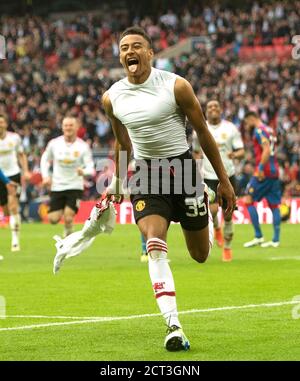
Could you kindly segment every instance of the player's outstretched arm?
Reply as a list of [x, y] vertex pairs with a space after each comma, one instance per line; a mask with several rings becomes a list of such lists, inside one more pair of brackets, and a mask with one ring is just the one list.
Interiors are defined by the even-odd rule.
[[218, 200], [220, 205], [222, 205], [222, 196], [227, 200], [227, 208], [225, 212], [227, 214], [231, 214], [235, 207], [236, 198], [220, 156], [218, 148], [213, 137], [209, 131], [199, 102], [189, 82], [182, 78], [178, 78], [176, 81], [174, 90], [177, 103], [188, 119], [196, 131], [200, 144], [205, 154], [211, 163], [220, 181], [218, 189]]
[[[109, 97], [108, 92], [105, 92], [102, 97], [102, 101], [105, 112], [109, 119], [110, 120], [113, 132], [116, 139], [115, 148], [115, 157], [116, 171], [115, 175], [117, 179], [122, 179], [126, 176], [127, 172], [127, 168], [130, 161], [131, 151], [132, 148], [130, 138], [127, 131], [126, 127], [114, 116], [113, 111], [112, 105]], [[126, 152], [126, 163], [120, 163], [121, 155], [120, 157], [120, 152]], [[120, 172], [120, 168], [124, 168], [123, 173]]]

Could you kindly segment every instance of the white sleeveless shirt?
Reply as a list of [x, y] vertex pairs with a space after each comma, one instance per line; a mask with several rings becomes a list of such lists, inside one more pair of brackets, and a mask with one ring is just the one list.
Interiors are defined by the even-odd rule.
[[175, 74], [165, 71], [152, 68], [151, 73], [145, 82], [141, 84], [131, 84], [126, 77], [112, 85], [108, 92], [112, 104], [114, 116], [127, 128], [132, 143], [135, 159], [155, 159], [172, 157], [181, 155], [189, 149], [186, 137], [185, 116], [177, 105], [174, 93], [174, 89], [176, 78], [181, 78]]

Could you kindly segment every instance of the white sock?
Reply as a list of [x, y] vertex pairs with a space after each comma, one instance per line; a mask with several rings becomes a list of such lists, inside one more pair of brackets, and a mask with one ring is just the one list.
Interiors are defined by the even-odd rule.
[[17, 215], [11, 215], [10, 218], [10, 225], [12, 236], [12, 245], [19, 245], [19, 235], [21, 224], [21, 219], [20, 214], [15, 214]]
[[149, 261], [149, 272], [156, 299], [160, 310], [168, 326], [177, 325], [175, 326], [182, 327], [178, 319], [178, 314], [176, 302], [175, 286], [172, 274], [167, 257], [167, 243], [157, 238], [152, 238], [147, 240], [147, 249]]

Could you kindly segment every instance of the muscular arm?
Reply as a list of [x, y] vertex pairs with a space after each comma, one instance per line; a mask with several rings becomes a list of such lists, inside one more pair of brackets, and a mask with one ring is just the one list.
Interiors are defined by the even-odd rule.
[[176, 79], [175, 90], [175, 94], [176, 100], [181, 109], [187, 117], [194, 128], [196, 132], [202, 149], [212, 165], [220, 181], [227, 181], [228, 178], [220, 156], [218, 148], [213, 137], [209, 131], [199, 102], [190, 84], [182, 78]]
[[233, 209], [235, 202], [235, 197], [234, 192], [229, 180], [221, 159], [218, 148], [213, 137], [209, 131], [199, 102], [189, 82], [182, 78], [178, 78], [176, 81], [174, 90], [177, 103], [195, 129], [201, 146], [205, 154], [211, 163], [217, 175], [220, 182], [218, 192], [219, 203], [222, 204], [221, 198], [224, 197], [227, 201], [228, 205], [227, 212]]
[[[106, 113], [111, 123], [112, 128], [114, 135], [116, 139], [115, 148], [116, 175], [116, 177], [123, 179], [126, 175], [131, 153], [131, 143], [126, 127], [114, 116], [113, 111], [112, 105], [107, 92], [105, 92], [102, 98], [103, 106]], [[127, 159], [126, 163], [120, 163], [120, 152], [126, 152], [126, 159]], [[120, 168], [124, 169], [120, 173]], [[126, 171], [126, 173], [122, 172]]]

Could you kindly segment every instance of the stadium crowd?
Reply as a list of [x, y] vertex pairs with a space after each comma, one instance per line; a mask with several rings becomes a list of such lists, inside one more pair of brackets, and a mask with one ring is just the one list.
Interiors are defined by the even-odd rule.
[[238, 46], [269, 45], [276, 39], [285, 44], [289, 44], [291, 36], [300, 34], [300, 1], [279, 1], [269, 4], [246, 2], [243, 9], [237, 7], [233, 8], [216, 3], [209, 7], [193, 1], [187, 1], [175, 10], [152, 9], [148, 6], [146, 11], [141, 5], [138, 9], [116, 10], [107, 3], [103, 2], [102, 13], [88, 13], [65, 20], [61, 18], [54, 19], [35, 16], [19, 18], [1, 16], [2, 33], [7, 39], [7, 54], [8, 62], [13, 62], [23, 57], [32, 57], [38, 55], [45, 57], [51, 55], [54, 62], [60, 61], [64, 63], [82, 55], [92, 59], [107, 60], [118, 55], [118, 33], [133, 24], [140, 24], [152, 38], [155, 52], [165, 49], [190, 36], [210, 36], [216, 48], [233, 42]]
[[[209, 99], [217, 97], [223, 106], [225, 118], [232, 120], [243, 131], [241, 123], [246, 110], [256, 110], [265, 122], [273, 127], [278, 139], [278, 155], [280, 163], [280, 177], [287, 196], [300, 196], [300, 79], [299, 60], [289, 59], [284, 61], [276, 60], [260, 62], [250, 65], [239, 62], [238, 49], [244, 45], [267, 45], [279, 38], [281, 44], [289, 44], [293, 35], [300, 34], [300, 2], [279, 1], [272, 4], [251, 4], [249, 9], [223, 9], [218, 5], [202, 8], [189, 2], [181, 9], [157, 12], [155, 17], [150, 14], [120, 11], [106, 12], [104, 16], [89, 14], [81, 15], [69, 20], [31, 16], [20, 18], [1, 16], [1, 32], [7, 39], [7, 59], [0, 64], [0, 113], [8, 113], [12, 130], [21, 134], [26, 151], [29, 156], [31, 170], [38, 171], [40, 155], [48, 141], [61, 133], [61, 121], [66, 112], [70, 112], [79, 118], [81, 125], [79, 136], [89, 142], [95, 156], [107, 155], [113, 145], [113, 137], [109, 122], [100, 105], [101, 94], [117, 79], [110, 75], [110, 68], [116, 65], [118, 53], [118, 36], [120, 31], [132, 24], [139, 23], [151, 35], [156, 53], [189, 36], [208, 36], [213, 43], [213, 53], [218, 47], [232, 43], [234, 48], [221, 57], [204, 49], [192, 54], [183, 54], [173, 59], [155, 61], [154, 65], [160, 68], [173, 71], [190, 81], [203, 107]], [[241, 194], [253, 170], [253, 157], [250, 139], [245, 135], [247, 154], [245, 159], [238, 167]], [[28, 184], [27, 191], [31, 198], [45, 193], [41, 186]], [[96, 197], [94, 179], [87, 182], [86, 198]]]

